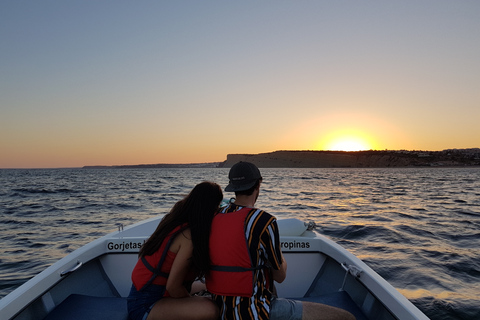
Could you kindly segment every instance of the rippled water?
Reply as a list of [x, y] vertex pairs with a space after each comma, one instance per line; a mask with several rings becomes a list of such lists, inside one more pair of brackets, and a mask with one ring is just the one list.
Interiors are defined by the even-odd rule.
[[[480, 319], [480, 168], [406, 168], [402, 169], [261, 169], [264, 181], [257, 205], [278, 217], [294, 217], [317, 222], [320, 232], [334, 239], [364, 261], [408, 298], [432, 319]], [[60, 258], [87, 243], [117, 229], [118, 222], [127, 225], [165, 212], [198, 182], [210, 180], [226, 186], [228, 169], [112, 169], [0, 170], [0, 297], [4, 296]]]

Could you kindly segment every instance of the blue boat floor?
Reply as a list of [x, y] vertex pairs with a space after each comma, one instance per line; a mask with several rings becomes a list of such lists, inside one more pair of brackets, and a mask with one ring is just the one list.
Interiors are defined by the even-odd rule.
[[[126, 298], [110, 297], [99, 297], [76, 294], [72, 294], [48, 314], [45, 320], [58, 320], [62, 319], [79, 320], [93, 319], [112, 320], [128, 320], [127, 303]], [[317, 302], [344, 309], [350, 312], [355, 316], [357, 320], [368, 320], [360, 309], [353, 301], [347, 293], [342, 291], [317, 297], [307, 297], [294, 300]]]
[[76, 320], [98, 319], [105, 320], [128, 320], [127, 301], [125, 298], [111, 297], [99, 297], [76, 294], [72, 294], [50, 312], [44, 320], [59, 320], [63, 319]]
[[319, 296], [311, 297], [306, 297], [294, 300], [314, 302], [321, 303], [331, 306], [340, 308], [350, 312], [355, 316], [357, 320], [369, 320], [362, 311], [345, 291], [338, 291], [340, 292], [331, 293]]

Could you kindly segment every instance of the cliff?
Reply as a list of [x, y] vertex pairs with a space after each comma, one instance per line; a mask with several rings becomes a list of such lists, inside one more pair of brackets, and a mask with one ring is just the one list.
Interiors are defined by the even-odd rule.
[[254, 154], [231, 154], [227, 155], [227, 160], [222, 162], [178, 164], [146, 164], [134, 165], [100, 166], [85, 166], [82, 168], [91, 169], [106, 169], [113, 168], [117, 169], [160, 168], [211, 168], [222, 167], [229, 168], [234, 164], [240, 161], [246, 161], [254, 163], [259, 167], [268, 168], [361, 168], [433, 166], [476, 166], [480, 165], [480, 148], [473, 148], [469, 149], [452, 149], [441, 151], [408, 151], [404, 150], [398, 151], [359, 151], [355, 152], [335, 151], [278, 151], [266, 153]]
[[338, 168], [399, 167], [428, 166], [453, 166], [480, 165], [480, 159], [478, 154], [466, 154], [457, 152], [454, 150], [447, 150], [443, 151], [432, 152], [412, 151], [361, 151], [355, 152], [333, 151], [277, 151], [268, 153], [254, 154], [231, 154], [227, 155], [227, 160], [220, 164], [219, 167], [230, 167], [239, 161], [246, 161], [254, 163], [259, 167], [268, 168]]

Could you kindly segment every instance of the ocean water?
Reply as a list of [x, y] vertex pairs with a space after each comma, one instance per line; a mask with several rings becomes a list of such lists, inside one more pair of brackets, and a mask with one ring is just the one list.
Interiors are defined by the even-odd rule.
[[[336, 241], [363, 260], [396, 288], [432, 319], [480, 319], [480, 168], [390, 168], [386, 169], [261, 169], [264, 181], [257, 205], [280, 218], [293, 217], [317, 222], [319, 231]], [[166, 212], [196, 184], [204, 180], [210, 180], [226, 186], [228, 169], [102, 169], [0, 170], [0, 299], [59, 259], [83, 245], [118, 228], [118, 224], [127, 225]]]

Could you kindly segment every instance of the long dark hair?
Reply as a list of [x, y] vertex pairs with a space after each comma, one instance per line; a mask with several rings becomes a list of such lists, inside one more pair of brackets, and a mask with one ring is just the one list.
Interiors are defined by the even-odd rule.
[[209, 249], [209, 238], [212, 220], [214, 215], [218, 209], [219, 205], [223, 198], [222, 190], [218, 184], [206, 181], [195, 186], [192, 190], [186, 197], [175, 204], [169, 213], [164, 216], [154, 232], [142, 247], [139, 253], [140, 257], [151, 255], [155, 253], [160, 248], [163, 241], [176, 227], [187, 223], [191, 230], [193, 248], [192, 261], [194, 266], [202, 277], [210, 268]]

